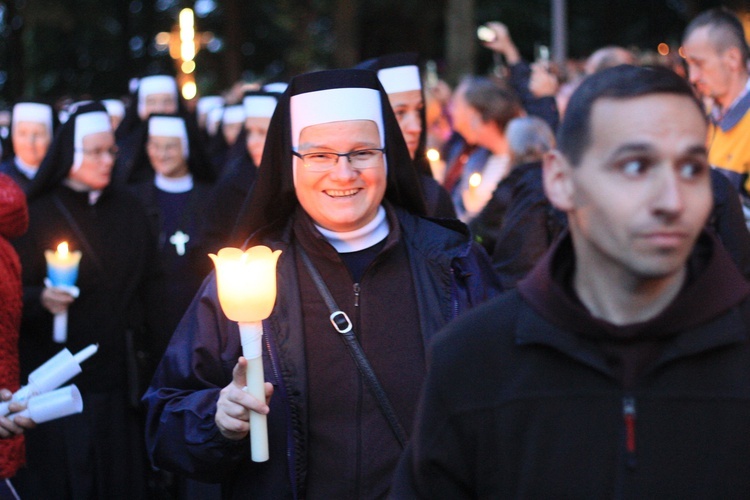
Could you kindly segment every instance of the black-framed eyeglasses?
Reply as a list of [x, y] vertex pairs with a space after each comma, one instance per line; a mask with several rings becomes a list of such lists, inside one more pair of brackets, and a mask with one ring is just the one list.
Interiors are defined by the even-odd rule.
[[321, 172], [329, 170], [335, 167], [340, 157], [345, 157], [353, 169], [364, 169], [377, 167], [381, 165], [379, 161], [385, 153], [385, 148], [368, 148], [351, 151], [347, 153], [325, 152], [313, 152], [302, 154], [292, 150], [292, 154], [302, 160], [305, 167], [310, 171]]

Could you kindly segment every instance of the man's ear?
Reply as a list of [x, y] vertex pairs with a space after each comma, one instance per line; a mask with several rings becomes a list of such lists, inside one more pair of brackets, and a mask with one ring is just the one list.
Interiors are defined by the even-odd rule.
[[545, 154], [543, 162], [543, 183], [546, 196], [555, 207], [564, 212], [567, 212], [573, 208], [574, 191], [573, 172], [573, 168], [570, 164], [565, 156], [558, 150], [552, 150]]
[[732, 46], [725, 49], [721, 56], [727, 63], [733, 71], [737, 71], [741, 68], [746, 64], [742, 56], [742, 51], [737, 47]]

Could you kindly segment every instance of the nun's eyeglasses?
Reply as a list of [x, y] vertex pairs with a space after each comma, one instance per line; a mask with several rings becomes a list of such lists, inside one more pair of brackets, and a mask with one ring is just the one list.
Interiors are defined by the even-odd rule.
[[348, 160], [351, 167], [355, 169], [365, 169], [380, 166], [379, 161], [385, 152], [385, 148], [370, 148], [351, 151], [347, 153], [323, 152], [314, 152], [302, 154], [292, 150], [292, 154], [301, 159], [307, 170], [315, 172], [322, 172], [330, 170], [334, 168], [338, 162], [340, 157], [344, 157]]
[[85, 156], [89, 156], [98, 159], [105, 155], [109, 155], [113, 159], [117, 159], [119, 152], [118, 147], [112, 147], [107, 149], [79, 149], [76, 151], [82, 152]]

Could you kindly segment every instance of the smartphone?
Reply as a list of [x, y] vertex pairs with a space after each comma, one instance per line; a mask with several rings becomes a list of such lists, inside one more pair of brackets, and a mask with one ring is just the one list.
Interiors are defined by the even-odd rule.
[[439, 77], [437, 71], [437, 66], [436, 62], [432, 60], [428, 60], [425, 65], [426, 71], [426, 84], [427, 88], [433, 88], [437, 85], [439, 81]]
[[535, 56], [536, 62], [541, 63], [546, 67], [549, 67], [550, 59], [550, 54], [549, 47], [545, 45], [537, 44], [535, 52], [536, 52]]
[[494, 31], [490, 28], [484, 25], [477, 27], [477, 38], [484, 42], [492, 42], [496, 39], [496, 35]]

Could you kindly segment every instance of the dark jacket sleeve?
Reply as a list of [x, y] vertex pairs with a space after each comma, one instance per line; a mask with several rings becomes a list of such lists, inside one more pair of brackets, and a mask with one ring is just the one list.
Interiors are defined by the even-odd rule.
[[215, 279], [213, 273], [205, 281], [177, 329], [158, 367], [151, 384], [142, 400], [147, 407], [146, 426], [146, 443], [149, 456], [155, 466], [207, 482], [219, 482], [226, 479], [234, 472], [236, 465], [248, 456], [248, 439], [234, 441], [223, 438], [215, 423], [216, 404], [220, 392], [232, 379], [232, 369], [237, 360], [235, 353], [239, 353], [239, 334], [233, 324], [223, 316], [217, 299]]
[[747, 227], [740, 200], [740, 196], [728, 179], [717, 170], [712, 168], [711, 177], [714, 200], [714, 206], [709, 223], [717, 234], [741, 272], [746, 278], [750, 279], [750, 232]]
[[539, 98], [535, 97], [529, 89], [531, 70], [529, 65], [526, 61], [522, 60], [516, 64], [509, 67], [510, 72], [509, 79], [511, 85], [519, 96], [521, 100], [522, 105], [529, 115], [537, 116], [547, 122], [553, 131], [557, 130], [560, 118], [555, 98], [551, 96], [547, 96]]
[[564, 215], [556, 211], [547, 198], [543, 189], [540, 168], [530, 169], [519, 182], [514, 190], [504, 223], [497, 239], [497, 244], [492, 255], [493, 266], [499, 277], [502, 286], [506, 289], [515, 288], [517, 282], [525, 276], [549, 247], [554, 239], [566, 225]]

